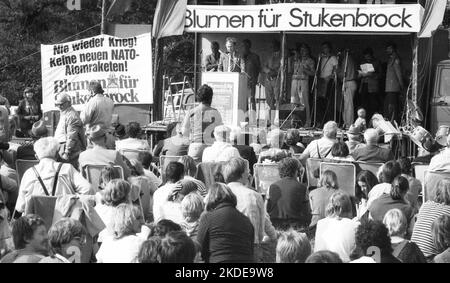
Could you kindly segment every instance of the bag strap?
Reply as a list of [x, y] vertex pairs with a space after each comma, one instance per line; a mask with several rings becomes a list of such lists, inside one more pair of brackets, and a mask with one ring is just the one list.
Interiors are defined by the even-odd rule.
[[46, 195], [49, 196], [49, 193], [43, 182], [43, 181], [35, 167], [34, 165], [32, 168], [35, 174], [43, 189]]
[[59, 163], [54, 179], [53, 183], [52, 196], [54, 196], [56, 191], [57, 183], [58, 183], [59, 175], [61, 168], [63, 164], [64, 163]]
[[323, 158], [321, 157], [318, 145], [317, 141], [316, 144], [317, 153], [320, 160], [321, 159]]

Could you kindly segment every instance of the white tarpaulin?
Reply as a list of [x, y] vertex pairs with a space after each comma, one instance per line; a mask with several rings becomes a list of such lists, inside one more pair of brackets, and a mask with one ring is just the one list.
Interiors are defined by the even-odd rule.
[[71, 96], [73, 105], [76, 110], [80, 110], [87, 101], [90, 95], [88, 88], [89, 81], [96, 80], [101, 83], [106, 95], [110, 97], [116, 104], [153, 104], [152, 71], [152, 59], [151, 34], [147, 33], [139, 36], [127, 38], [122, 38], [106, 35], [102, 35], [61, 44], [49, 45], [41, 45], [42, 90], [43, 98], [43, 111], [56, 110], [54, 103], [56, 95], [60, 93], [66, 93]]
[[420, 38], [432, 37], [432, 32], [436, 30], [438, 26], [442, 24], [443, 18], [446, 10], [447, 2], [443, 0], [429, 0], [426, 4], [425, 9], [425, 13], [423, 21], [422, 27], [418, 35], [419, 39]]
[[390, 5], [386, 4], [381, 5], [335, 4], [273, 4], [271, 5], [240, 5], [236, 6], [188, 5], [186, 13], [185, 32], [268, 32], [291, 31], [332, 31], [365, 32], [388, 32], [411, 33], [420, 32], [423, 7], [419, 4]]

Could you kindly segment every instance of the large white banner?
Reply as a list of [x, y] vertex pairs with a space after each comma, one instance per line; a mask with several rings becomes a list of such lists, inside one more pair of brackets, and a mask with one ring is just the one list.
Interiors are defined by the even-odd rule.
[[122, 38], [106, 35], [101, 35], [62, 44], [48, 45], [41, 45], [42, 88], [43, 96], [43, 111], [56, 110], [54, 103], [56, 95], [60, 93], [66, 93], [71, 96], [73, 105], [76, 110], [81, 110], [83, 106], [88, 100], [90, 95], [88, 87], [90, 81], [95, 80], [100, 82], [107, 96], [111, 98], [116, 104], [153, 104], [152, 71], [152, 57], [151, 34], [147, 33], [136, 37]]
[[420, 4], [391, 5], [385, 4], [381, 5], [335, 4], [291, 4], [221, 6], [193, 5], [187, 5], [185, 30], [189, 32], [249, 32], [312, 31], [379, 32], [420, 32], [423, 9]]

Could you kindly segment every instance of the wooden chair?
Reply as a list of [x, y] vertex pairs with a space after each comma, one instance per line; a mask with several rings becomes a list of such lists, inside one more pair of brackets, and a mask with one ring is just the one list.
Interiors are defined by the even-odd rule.
[[384, 163], [373, 163], [369, 162], [357, 161], [356, 163], [361, 169], [362, 170], [366, 170], [372, 172], [376, 177], [379, 169]]
[[322, 161], [322, 159], [312, 158], [308, 158], [306, 161], [306, 172], [308, 189], [311, 189], [311, 187], [317, 187], [320, 176], [320, 164]]
[[166, 178], [165, 173], [167, 165], [171, 162], [176, 162], [183, 156], [171, 156], [161, 155], [159, 161], [160, 159], [160, 172], [163, 184], [166, 182]]
[[26, 171], [30, 168], [40, 163], [39, 162], [38, 160], [23, 160], [19, 159], [17, 160], [16, 161], [17, 180], [17, 185], [20, 186], [20, 183], [23, 176]]
[[[90, 182], [95, 193], [99, 190], [98, 189], [100, 182], [101, 172], [103, 168], [108, 165], [91, 165], [87, 164], [83, 169], [84, 173], [83, 175], [87, 177], [85, 178]], [[124, 180], [124, 172], [122, 167], [117, 165], [113, 165], [113, 168], [118, 169], [120, 174], [120, 178]]]
[[324, 171], [329, 170], [333, 171], [336, 175], [338, 184], [340, 189], [346, 192], [351, 196], [355, 196], [356, 176], [356, 166], [351, 163], [336, 163], [322, 162], [320, 165], [320, 176]]
[[[253, 166], [254, 171], [255, 187], [257, 191], [264, 195], [268, 194], [268, 192], [270, 185], [281, 179], [279, 172], [279, 164], [273, 163], [257, 163]], [[299, 178], [300, 182], [303, 178], [305, 169], [301, 166]]]

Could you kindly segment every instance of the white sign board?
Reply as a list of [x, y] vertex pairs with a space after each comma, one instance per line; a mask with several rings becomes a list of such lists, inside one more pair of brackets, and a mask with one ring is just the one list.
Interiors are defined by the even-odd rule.
[[198, 5], [187, 5], [185, 29], [188, 32], [215, 32], [219, 33], [230, 32], [270, 32], [289, 31], [293, 32], [306, 31], [318, 32], [323, 31], [358, 32], [387, 32], [412, 33], [420, 31], [423, 9], [420, 4], [391, 5], [387, 4], [378, 5], [348, 4], [287, 4], [222, 6]]
[[90, 94], [88, 87], [90, 81], [95, 80], [100, 82], [107, 96], [111, 98], [116, 104], [153, 104], [152, 71], [152, 57], [151, 34], [148, 33], [128, 38], [122, 38], [106, 35], [102, 35], [61, 44], [49, 45], [41, 45], [42, 90], [43, 98], [43, 111], [56, 110], [54, 103], [56, 95], [60, 93], [66, 93], [70, 95], [75, 109], [80, 111], [89, 98]]

